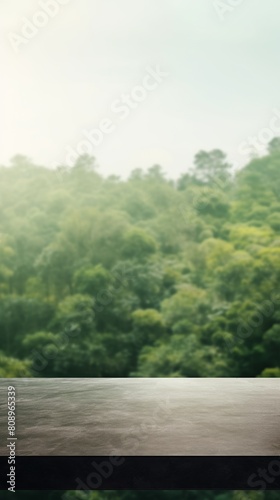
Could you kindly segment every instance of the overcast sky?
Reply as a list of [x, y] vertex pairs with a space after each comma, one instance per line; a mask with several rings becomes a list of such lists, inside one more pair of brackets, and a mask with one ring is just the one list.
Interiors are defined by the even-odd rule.
[[[31, 157], [35, 162], [52, 166], [69, 160], [69, 148], [76, 150], [88, 131], [98, 128], [106, 118], [112, 121], [99, 145], [90, 146], [103, 174], [117, 174], [125, 176], [135, 167], [146, 168], [154, 164], [161, 164], [169, 176], [176, 177], [191, 166], [194, 155], [200, 149], [220, 148], [226, 152], [231, 160], [244, 163], [244, 158], [238, 151], [240, 143], [267, 126], [276, 108], [280, 110], [279, 48], [280, 44], [280, 0], [244, 0], [220, 19], [214, 0], [69, 0], [65, 0], [54, 17], [38, 15], [47, 0], [0, 0], [1, 60], [0, 98], [1, 106], [0, 163], [6, 163], [13, 155], [20, 153]], [[135, 86], [142, 86], [148, 71], [157, 67], [169, 74], [145, 93], [141, 102], [132, 99], [133, 108], [127, 113], [116, 112], [117, 105], [126, 94], [141, 97], [141, 89], [134, 94]], [[26, 39], [26, 18], [31, 21], [35, 15], [36, 22], [47, 22], [31, 37]]]

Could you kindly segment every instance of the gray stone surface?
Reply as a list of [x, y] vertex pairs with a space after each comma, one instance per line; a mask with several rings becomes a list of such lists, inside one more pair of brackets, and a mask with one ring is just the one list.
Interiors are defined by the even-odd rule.
[[280, 379], [140, 379], [0, 379], [0, 455], [7, 455], [7, 388], [9, 384], [16, 386], [16, 417], [17, 455], [130, 455], [280, 455]]

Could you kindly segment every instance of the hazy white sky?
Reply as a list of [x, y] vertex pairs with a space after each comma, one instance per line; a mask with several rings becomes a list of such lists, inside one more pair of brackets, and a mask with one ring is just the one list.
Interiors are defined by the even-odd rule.
[[[227, 152], [232, 161], [244, 162], [244, 158], [238, 153], [238, 147], [248, 136], [257, 134], [263, 127], [267, 127], [275, 108], [280, 109], [279, 61], [280, 35], [279, 25], [280, 11], [280, 0], [245, 0], [225, 14], [223, 22], [219, 17], [212, 0], [63, 0], [55, 17], [37, 17], [44, 4], [58, 0], [0, 0], [1, 60], [0, 92], [2, 125], [0, 139], [0, 163], [6, 163], [16, 153], [26, 154], [36, 162], [51, 166], [69, 160], [69, 148], [77, 149], [86, 131], [98, 128], [101, 121], [109, 117], [113, 125], [98, 146], [92, 146], [92, 153], [97, 159], [101, 173], [126, 175], [135, 167], [148, 167], [159, 162], [170, 176], [175, 177], [189, 168], [196, 152], [201, 149], [220, 148]], [[167, 75], [154, 90], [148, 91], [142, 102], [131, 101], [136, 106], [125, 118], [111, 109], [112, 104], [134, 90], [135, 86], [140, 85], [147, 74], [147, 67], [154, 68], [158, 65]], [[15, 35], [21, 35], [27, 19], [32, 20], [34, 16], [38, 22], [46, 22], [33, 37], [18, 39], [18, 51], [15, 50]], [[226, 5], [230, 0], [222, 0]]]

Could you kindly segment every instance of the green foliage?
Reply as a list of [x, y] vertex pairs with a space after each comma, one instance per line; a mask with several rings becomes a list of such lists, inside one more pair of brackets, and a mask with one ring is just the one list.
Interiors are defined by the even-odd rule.
[[156, 241], [147, 233], [143, 230], [139, 228], [133, 228], [124, 235], [124, 239], [122, 247], [122, 253], [125, 258], [134, 258], [140, 260], [146, 259], [151, 254], [155, 253], [156, 249]]
[[78, 292], [82, 294], [86, 294], [94, 296], [98, 294], [99, 291], [107, 288], [111, 282], [112, 278], [110, 274], [101, 264], [94, 267], [84, 267], [75, 272], [74, 277], [74, 287]]
[[280, 277], [280, 217], [279, 180], [280, 156], [279, 137], [269, 143], [269, 155], [254, 159], [234, 176], [224, 154], [218, 148], [209, 152], [201, 151], [195, 157], [194, 166], [175, 183], [167, 179], [159, 165], [154, 165], [146, 172], [136, 168], [126, 182], [115, 176], [104, 178], [97, 173], [95, 159], [84, 154], [71, 169], [60, 164], [55, 171], [36, 165], [22, 155], [13, 158], [9, 167], [0, 167], [0, 331], [2, 376], [26, 372], [33, 376], [83, 377], [174, 376], [188, 377], [245, 376], [279, 376], [280, 318], [278, 289]]
[[177, 292], [168, 299], [162, 302], [162, 314], [165, 321], [168, 326], [175, 329], [178, 324], [184, 322], [184, 332], [192, 332], [195, 325], [202, 324], [205, 320], [208, 308], [207, 295], [206, 291], [193, 286], [194, 285], [181, 285]]
[[94, 329], [94, 301], [90, 296], [86, 295], [78, 294], [68, 296], [62, 301], [58, 304], [57, 308], [57, 312], [54, 323], [59, 325], [60, 329], [66, 329], [74, 324], [79, 326], [80, 332], [86, 334]]
[[179, 491], [181, 490], [160, 491], [154, 490], [156, 491], [109, 491], [79, 492], [70, 491], [64, 494], [63, 500], [203, 500], [277, 500], [279, 496], [278, 491], [223, 491], [221, 490], [217, 491], [213, 490], [209, 491], [202, 490], [198, 491], [187, 490]]
[[225, 182], [228, 180], [230, 165], [226, 161], [226, 155], [220, 149], [216, 149], [209, 152], [201, 151], [196, 154], [194, 164], [195, 164], [194, 173], [196, 178], [205, 182], [211, 183], [220, 181]]
[[[248, 490], [244, 491], [201, 490], [197, 491], [193, 490], [168, 490], [164, 491], [154, 490], [134, 490], [116, 491], [112, 490], [88, 491], [73, 491], [64, 492], [60, 491], [40, 491], [40, 498], [43, 500], [278, 500], [279, 494], [278, 490], [272, 491], [252, 491]], [[21, 500], [37, 500], [38, 496], [38, 491], [17, 491], [16, 496]], [[8, 500], [10, 497], [10, 492], [6, 491], [1, 492], [3, 500]]]
[[278, 377], [276, 378], [280, 377], [280, 368], [267, 368], [261, 372], [260, 377], [272, 378]]
[[134, 328], [135, 333], [138, 343], [141, 342], [142, 346], [152, 344], [157, 340], [164, 336], [164, 334], [166, 331], [162, 316], [157, 310], [151, 309], [146, 309], [144, 310], [137, 310], [132, 313], [132, 317]]
[[13, 378], [30, 377], [31, 375], [30, 366], [31, 368], [31, 363], [28, 361], [23, 361], [16, 359], [12, 357], [8, 357], [0, 351], [0, 378]]

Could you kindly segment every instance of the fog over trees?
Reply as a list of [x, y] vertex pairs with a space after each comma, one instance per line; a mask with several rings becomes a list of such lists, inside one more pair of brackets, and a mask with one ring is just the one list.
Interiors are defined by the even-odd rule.
[[113, 175], [104, 179], [100, 173], [93, 157], [81, 156], [73, 167], [58, 166], [56, 170], [50, 170], [20, 155], [13, 158], [11, 164], [0, 168], [0, 330], [1, 339], [0, 376], [5, 377], [236, 377], [279, 377], [280, 309], [280, 192], [279, 188], [280, 148], [277, 138], [271, 142], [266, 156], [252, 159], [241, 171], [233, 172], [222, 150], [199, 151], [192, 166], [177, 181], [166, 178], [161, 167], [156, 165], [145, 171], [136, 168], [126, 181]]

